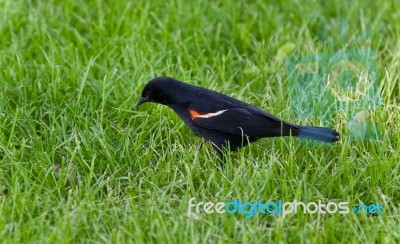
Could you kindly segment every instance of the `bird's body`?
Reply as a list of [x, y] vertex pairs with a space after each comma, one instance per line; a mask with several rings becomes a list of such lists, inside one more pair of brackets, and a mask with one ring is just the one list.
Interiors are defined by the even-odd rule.
[[218, 150], [228, 146], [231, 150], [235, 151], [249, 143], [265, 137], [291, 136], [295, 136], [328, 142], [333, 142], [338, 140], [339, 134], [333, 130], [321, 127], [308, 127], [295, 125], [284, 121], [258, 108], [223, 94], [204, 88], [187, 84], [168, 77], [157, 77], [149, 82], [144, 89], [138, 105], [147, 102], [154, 102], [166, 105], [175, 111], [183, 121], [194, 133], [212, 143]]

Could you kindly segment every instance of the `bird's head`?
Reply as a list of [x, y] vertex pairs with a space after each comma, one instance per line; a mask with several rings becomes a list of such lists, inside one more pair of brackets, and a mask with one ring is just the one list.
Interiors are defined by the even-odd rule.
[[141, 96], [136, 106], [137, 107], [144, 103], [149, 102], [157, 103], [167, 105], [172, 103], [176, 101], [180, 97], [177, 97], [177, 90], [182, 83], [169, 77], [156, 77], [150, 81], [144, 88], [142, 92]]

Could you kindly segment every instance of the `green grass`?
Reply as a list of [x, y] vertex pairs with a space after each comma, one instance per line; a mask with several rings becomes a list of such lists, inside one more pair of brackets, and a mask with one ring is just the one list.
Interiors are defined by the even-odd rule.
[[[4, 242], [120, 242], [124, 241], [149, 242], [291, 242], [400, 242], [400, 217], [398, 211], [400, 199], [400, 148], [399, 59], [400, 9], [396, 1], [373, 2], [353, 1], [334, 1], [325, 7], [316, 1], [280, 1], [268, 4], [261, 1], [168, 1], [164, 3], [153, 1], [114, 1], [54, 0], [44, 1], [0, 0], [0, 239]], [[165, 75], [232, 95], [292, 122], [302, 122], [291, 115], [288, 74], [284, 61], [288, 55], [303, 55], [332, 52], [337, 49], [317, 36], [324, 33], [344, 48], [369, 28], [372, 35], [351, 48], [370, 47], [378, 52], [379, 78], [383, 105], [372, 112], [373, 120], [379, 124], [382, 136], [379, 141], [351, 142], [344, 137], [332, 147], [304, 147], [297, 139], [287, 138], [263, 139], [236, 153], [230, 153], [222, 164], [209, 145], [199, 147], [200, 139], [188, 130], [172, 111], [160, 105], [148, 104], [135, 111], [133, 107], [147, 81], [156, 76]], [[286, 216], [256, 215], [249, 219], [242, 215], [201, 214], [198, 220], [187, 217], [188, 201], [193, 196], [198, 201], [267, 200], [304, 201], [347, 201], [351, 204], [378, 202], [384, 206], [384, 214], [377, 216], [357, 215], [325, 215], [295, 214]], [[341, 43], [339, 29], [340, 17], [348, 21], [347, 39]], [[335, 128], [343, 134], [347, 131], [344, 116], [337, 115]]]

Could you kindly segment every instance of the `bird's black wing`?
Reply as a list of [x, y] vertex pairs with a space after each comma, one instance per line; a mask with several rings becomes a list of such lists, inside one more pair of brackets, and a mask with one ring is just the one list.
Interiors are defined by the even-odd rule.
[[269, 116], [264, 112], [266, 114], [263, 114], [247, 110], [243, 108], [231, 108], [222, 110], [212, 113], [200, 114], [191, 109], [190, 112], [192, 120], [198, 125], [205, 128], [235, 135], [245, 135], [257, 138], [274, 136], [289, 135], [289, 125], [274, 116]]

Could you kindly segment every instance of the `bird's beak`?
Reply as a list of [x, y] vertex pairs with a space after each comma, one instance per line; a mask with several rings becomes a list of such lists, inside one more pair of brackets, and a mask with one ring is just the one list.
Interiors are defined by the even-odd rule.
[[136, 108], [137, 108], [142, 104], [148, 102], [149, 98], [148, 100], [148, 97], [140, 97], [140, 98], [135, 107]]

